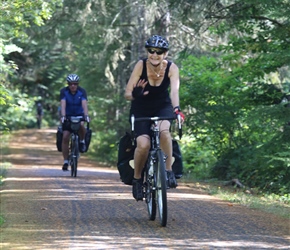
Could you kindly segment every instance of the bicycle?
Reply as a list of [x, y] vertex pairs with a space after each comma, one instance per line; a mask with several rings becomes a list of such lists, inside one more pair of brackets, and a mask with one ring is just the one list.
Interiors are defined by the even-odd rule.
[[135, 122], [142, 121], [152, 121], [151, 128], [152, 132], [150, 138], [151, 142], [151, 146], [145, 166], [143, 170], [143, 175], [144, 179], [143, 186], [143, 196], [145, 200], [149, 217], [150, 220], [155, 221], [157, 206], [161, 225], [165, 227], [167, 223], [167, 216], [168, 212], [167, 207], [167, 180], [165, 162], [166, 158], [163, 152], [160, 147], [160, 142], [159, 138], [160, 134], [158, 123], [158, 121], [163, 120], [173, 120], [177, 119], [178, 123], [179, 135], [180, 140], [182, 136], [181, 118], [179, 114], [177, 117], [147, 117], [135, 118], [133, 114], [131, 117], [132, 133], [134, 137], [134, 126]]
[[[70, 121], [70, 125], [72, 132], [70, 136], [70, 143], [69, 150], [70, 148], [69, 157], [69, 164], [71, 167], [71, 175], [72, 177], [76, 177], [77, 176], [77, 172], [78, 160], [80, 156], [79, 145], [79, 137], [78, 132], [80, 128], [81, 124], [82, 121], [86, 121], [85, 120], [83, 116], [72, 116], [66, 118]], [[89, 128], [89, 123], [87, 123], [87, 128]]]

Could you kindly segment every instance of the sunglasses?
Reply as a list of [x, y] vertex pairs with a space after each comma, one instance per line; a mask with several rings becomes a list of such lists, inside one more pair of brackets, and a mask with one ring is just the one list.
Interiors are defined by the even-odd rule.
[[157, 55], [161, 55], [166, 52], [163, 50], [157, 50], [151, 49], [147, 49], [147, 50], [150, 54], [154, 54], [156, 52]]
[[69, 86], [78, 86], [79, 83], [68, 83]]

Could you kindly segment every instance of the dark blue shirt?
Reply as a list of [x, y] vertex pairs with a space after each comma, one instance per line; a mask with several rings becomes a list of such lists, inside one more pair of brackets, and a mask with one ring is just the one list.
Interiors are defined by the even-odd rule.
[[72, 94], [69, 89], [69, 87], [65, 87], [60, 90], [60, 100], [65, 100], [66, 102], [66, 116], [73, 116], [84, 115], [84, 111], [82, 107], [82, 102], [83, 100], [87, 100], [87, 95], [85, 89], [82, 88], [78, 86], [77, 90], [75, 94]]

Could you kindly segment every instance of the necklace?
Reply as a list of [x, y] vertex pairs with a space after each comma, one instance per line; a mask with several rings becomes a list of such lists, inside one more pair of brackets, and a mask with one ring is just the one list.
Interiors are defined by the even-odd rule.
[[[157, 77], [160, 77], [160, 73], [163, 67], [162, 66], [162, 62], [160, 68], [158, 72], [158, 73], [155, 71], [151, 63], [149, 62], [150, 67]], [[157, 64], [157, 66], [158, 66], [158, 65]]]

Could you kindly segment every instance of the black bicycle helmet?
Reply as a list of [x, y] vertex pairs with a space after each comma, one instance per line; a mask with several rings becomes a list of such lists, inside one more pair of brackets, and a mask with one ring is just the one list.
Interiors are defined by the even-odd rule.
[[154, 35], [148, 39], [145, 44], [145, 48], [149, 48], [150, 47], [163, 49], [167, 51], [169, 50], [169, 44], [167, 40], [163, 37], [158, 35]]
[[78, 75], [74, 74], [69, 74], [66, 79], [68, 83], [75, 82], [79, 82], [80, 79]]

